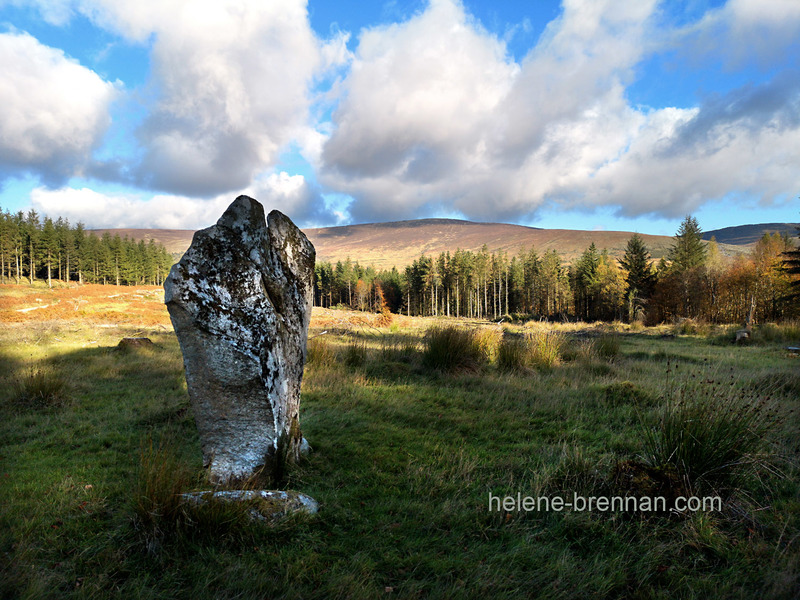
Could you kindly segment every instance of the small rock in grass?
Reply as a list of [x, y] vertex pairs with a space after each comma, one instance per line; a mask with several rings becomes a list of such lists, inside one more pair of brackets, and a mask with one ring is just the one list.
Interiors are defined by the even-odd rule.
[[126, 337], [119, 342], [117, 347], [121, 349], [128, 349], [145, 347], [149, 347], [153, 345], [152, 341], [148, 338], [144, 337]]

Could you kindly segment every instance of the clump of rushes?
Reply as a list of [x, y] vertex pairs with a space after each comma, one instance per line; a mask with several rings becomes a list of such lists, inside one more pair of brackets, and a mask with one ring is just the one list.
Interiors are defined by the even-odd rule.
[[595, 345], [596, 350], [599, 356], [606, 359], [613, 358], [619, 354], [621, 345], [619, 335], [612, 333], [610, 334], [604, 334], [597, 338]]
[[11, 388], [13, 401], [17, 406], [33, 408], [41, 408], [61, 404], [66, 398], [67, 379], [59, 373], [51, 368], [40, 365], [32, 365], [27, 371], [12, 381]]
[[740, 389], [733, 377], [726, 381], [695, 374], [672, 391], [655, 423], [644, 427], [645, 460], [653, 467], [674, 466], [690, 490], [732, 494], [746, 486], [754, 478], [760, 479], [764, 474], [777, 472], [775, 461], [776, 457], [768, 442], [769, 436], [780, 424], [781, 418], [767, 397], [760, 397], [755, 393], [747, 393]]
[[532, 365], [537, 368], [544, 369], [555, 367], [561, 363], [561, 359], [562, 351], [565, 345], [565, 340], [564, 335], [554, 331], [538, 330], [526, 335], [526, 344], [528, 347], [529, 359]]
[[318, 367], [324, 367], [333, 365], [335, 361], [335, 354], [332, 348], [322, 336], [320, 335], [308, 339], [307, 345], [306, 364]]
[[366, 362], [367, 352], [366, 342], [354, 338], [344, 349], [344, 355], [343, 359], [345, 364], [350, 367], [357, 367], [362, 365]]
[[527, 348], [524, 340], [519, 338], [507, 336], [500, 341], [498, 348], [496, 363], [499, 370], [507, 372], [521, 371], [525, 369], [528, 363]]
[[476, 331], [455, 326], [433, 326], [427, 330], [424, 340], [423, 364], [428, 368], [444, 371], [475, 370], [486, 360], [486, 355], [476, 336]]
[[503, 338], [503, 331], [495, 327], [487, 328], [483, 327], [474, 331], [474, 338], [483, 355], [483, 361], [487, 362], [491, 362], [496, 359], [500, 343]]
[[153, 539], [161, 537], [164, 533], [178, 529], [187, 519], [182, 494], [189, 489], [193, 482], [192, 473], [183, 462], [178, 459], [175, 449], [169, 439], [156, 444], [150, 436], [140, 446], [139, 463], [132, 501], [137, 524]]

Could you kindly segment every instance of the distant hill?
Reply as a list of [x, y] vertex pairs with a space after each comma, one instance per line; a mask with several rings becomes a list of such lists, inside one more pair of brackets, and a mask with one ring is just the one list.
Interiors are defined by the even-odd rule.
[[127, 236], [138, 241], [143, 239], [147, 242], [152, 239], [163, 245], [170, 254], [177, 255], [181, 255], [187, 250], [191, 243], [194, 232], [194, 230], [156, 229], [95, 229], [87, 231], [101, 237], [107, 231], [111, 236], [118, 235], [123, 238]]
[[[480, 223], [451, 219], [424, 219], [419, 220], [353, 225], [303, 230], [316, 248], [318, 260], [335, 262], [349, 257], [363, 265], [371, 265], [377, 268], [404, 267], [422, 254], [434, 255], [459, 248], [478, 252], [485, 244], [491, 253], [502, 250], [514, 256], [523, 248], [535, 248], [540, 255], [547, 250], [554, 249], [567, 261], [575, 260], [593, 241], [599, 250], [605, 248], [614, 256], [621, 257], [632, 232], [547, 229], [500, 223]], [[169, 252], [179, 255], [189, 247], [194, 232], [190, 230], [118, 229], [114, 230], [92, 230], [99, 235], [108, 232], [145, 240], [154, 239], [164, 244]], [[665, 255], [673, 243], [673, 237], [640, 234], [654, 258], [658, 259]], [[741, 245], [726, 243], [717, 236], [722, 252], [731, 256], [747, 250]]]
[[[523, 248], [534, 248], [541, 254], [553, 248], [568, 261], [578, 257], [593, 241], [598, 249], [607, 248], [611, 254], [621, 256], [631, 234], [627, 232], [587, 231], [544, 229], [502, 223], [484, 223], [447, 219], [423, 219], [423, 220], [368, 224], [312, 229], [305, 232], [317, 249], [318, 258], [329, 261], [342, 260], [348, 256], [362, 264], [370, 264], [378, 268], [404, 267], [423, 253], [430, 255], [437, 255], [448, 250], [452, 252], [458, 248], [478, 252], [485, 244], [490, 252], [502, 250], [514, 256]], [[670, 237], [644, 235], [645, 242], [657, 259], [664, 254], [673, 241]]]
[[800, 224], [794, 223], [767, 223], [763, 224], [758, 224], [744, 225], [724, 228], [706, 232], [703, 233], [703, 239], [709, 240], [714, 237], [719, 244], [744, 245], [755, 243], [766, 233], [772, 234], [777, 232], [780, 233], [786, 232], [790, 237], [797, 237], [797, 228]]

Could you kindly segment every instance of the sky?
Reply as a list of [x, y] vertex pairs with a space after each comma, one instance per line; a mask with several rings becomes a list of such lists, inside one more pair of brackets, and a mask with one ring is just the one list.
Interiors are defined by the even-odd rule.
[[302, 227], [441, 217], [569, 229], [602, 229], [673, 235], [684, 216], [692, 213], [705, 231], [748, 223], [800, 221], [800, 0], [524, 0], [396, 0], [369, 2], [343, 0], [0, 0], [0, 206], [5, 211], [33, 210], [92, 228], [122, 227], [196, 229], [212, 225], [236, 196], [245, 193], [285, 213]]

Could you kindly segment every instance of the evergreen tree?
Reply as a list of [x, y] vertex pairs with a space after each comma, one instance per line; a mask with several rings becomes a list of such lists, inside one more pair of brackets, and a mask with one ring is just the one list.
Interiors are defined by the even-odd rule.
[[706, 247], [702, 240], [702, 231], [696, 219], [690, 215], [687, 215], [681, 224], [675, 237], [675, 242], [670, 250], [668, 258], [672, 261], [672, 269], [678, 272], [684, 272], [703, 265], [706, 259], [707, 253]]
[[[800, 300], [800, 248], [796, 248], [783, 253], [783, 264], [784, 272], [792, 278], [790, 284], [791, 292], [787, 299], [796, 307]], [[798, 235], [800, 235], [800, 227], [797, 228]]]
[[621, 266], [628, 272], [625, 278], [626, 287], [625, 294], [628, 301], [628, 317], [630, 321], [634, 320], [643, 309], [647, 300], [652, 296], [656, 280], [656, 277], [650, 262], [651, 256], [641, 237], [636, 233], [628, 240], [625, 253], [620, 262]]
[[596, 246], [593, 241], [584, 252], [571, 270], [575, 308], [578, 317], [584, 320], [591, 320], [596, 318], [594, 292], [592, 285], [600, 261], [600, 257], [597, 251]]
[[7, 278], [11, 278], [12, 266], [11, 258], [14, 250], [13, 241], [14, 228], [12, 222], [12, 218], [10, 214], [0, 211], [0, 283], [5, 283]]
[[635, 233], [628, 241], [624, 255], [620, 262], [621, 266], [628, 272], [625, 278], [628, 293], [633, 291], [639, 298], [648, 298], [652, 293], [652, 289], [655, 283], [655, 274], [650, 262], [651, 257], [648, 249], [639, 235]]
[[51, 218], [46, 217], [40, 235], [41, 256], [46, 268], [48, 286], [52, 288], [52, 271], [53, 259], [58, 251], [58, 241], [56, 228]]

